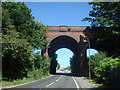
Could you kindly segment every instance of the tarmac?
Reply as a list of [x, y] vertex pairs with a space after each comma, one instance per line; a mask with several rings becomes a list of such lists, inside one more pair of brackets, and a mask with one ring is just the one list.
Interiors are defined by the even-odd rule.
[[96, 88], [98, 87], [94, 84], [88, 81], [88, 80], [81, 77], [74, 77], [79, 85], [81, 89], [82, 88]]

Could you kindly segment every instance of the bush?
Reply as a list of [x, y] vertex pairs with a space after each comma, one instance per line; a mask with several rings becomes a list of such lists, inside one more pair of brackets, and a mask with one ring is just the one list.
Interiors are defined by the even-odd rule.
[[107, 57], [107, 54], [104, 52], [98, 52], [100, 53], [96, 53], [95, 55], [90, 56], [90, 62], [91, 72], [92, 76], [91, 74], [92, 78], [95, 78], [96, 77], [95, 74], [94, 70], [95, 72], [95, 67], [97, 67], [101, 64], [100, 61]]
[[111, 82], [111, 70], [114, 68], [120, 67], [120, 59], [118, 58], [113, 59], [112, 57], [107, 57], [106, 53], [101, 52], [96, 54], [94, 55], [96, 56], [92, 56], [90, 57], [91, 67], [92, 75], [94, 75], [94, 78], [99, 82], [106, 84], [110, 84]]
[[[3, 74], [3, 79], [10, 80], [17, 79], [25, 77], [27, 77], [28, 72], [34, 70], [32, 71], [39, 69], [43, 64], [43, 68], [41, 68], [46, 70], [48, 67], [46, 69], [46, 65], [49, 66], [47, 61], [45, 58], [37, 56], [34, 57], [31, 52], [32, 52], [33, 48], [44, 49], [46, 48], [47, 41], [46, 39], [46, 35], [48, 28], [40, 22], [36, 21], [32, 15], [31, 16], [31, 11], [24, 3], [18, 2], [3, 2], [2, 5], [2, 41], [3, 39], [2, 44], [3, 48], [2, 49], [2, 54]], [[39, 64], [39, 60], [41, 60], [40, 62], [40, 66]], [[47, 73], [47, 71], [44, 71], [44, 73]], [[39, 59], [36, 59], [37, 58]]]
[[42, 75], [46, 75], [49, 74], [50, 66], [50, 59], [48, 57], [48, 59], [43, 56], [39, 55], [40, 54], [35, 54], [34, 57], [33, 63], [34, 61], [33, 72], [35, 70], [39, 70]]
[[16, 31], [11, 31], [9, 33], [11, 34], [7, 35], [4, 35], [3, 37], [3, 41], [2, 46], [3, 44], [2, 53], [2, 67], [3, 65], [2, 70], [3, 68], [2, 72], [3, 72], [2, 74], [3, 78], [7, 78], [9, 80], [13, 79], [22, 78], [27, 76], [27, 70], [32, 68], [32, 55], [31, 53], [33, 48], [32, 47], [25, 39], [18, 39], [17, 36], [18, 35]]
[[120, 59], [117, 58], [113, 59], [112, 57], [108, 57], [104, 59], [99, 62], [102, 64], [97, 67], [95, 67], [95, 71], [94, 71], [98, 81], [101, 81], [105, 83], [106, 84], [110, 84], [111, 82], [111, 69], [114, 68], [120, 67]]

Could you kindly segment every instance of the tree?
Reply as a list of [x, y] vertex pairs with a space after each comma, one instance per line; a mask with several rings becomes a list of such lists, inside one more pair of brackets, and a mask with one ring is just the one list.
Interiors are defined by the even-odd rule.
[[97, 81], [102, 82], [105, 84], [110, 85], [112, 85], [111, 78], [112, 71], [111, 73], [112, 69], [117, 68], [119, 67], [120, 69], [120, 59], [118, 58], [113, 59], [112, 57], [107, 57], [105, 58], [101, 60], [100, 59], [100, 63], [99, 61], [100, 65], [96, 67], [95, 67], [94, 71]]
[[78, 68], [77, 67], [77, 58], [74, 54], [72, 58], [70, 58], [70, 65], [71, 71], [74, 75], [75, 74]]
[[105, 2], [107, 3], [101, 2], [92, 2], [88, 4], [93, 5], [93, 10], [89, 12], [89, 17], [83, 19], [83, 21], [87, 21], [91, 22], [92, 27], [93, 26], [108, 27], [119, 27], [120, 25], [120, 8], [119, 10], [120, 6], [120, 3], [116, 2]]
[[57, 60], [57, 69], [60, 69], [60, 65]]
[[[2, 47], [3, 45], [2, 51], [2, 55], [3, 73], [3, 79], [11, 80], [14, 79], [20, 78], [27, 77], [28, 71], [33, 70], [34, 64], [38, 69], [38, 63], [36, 66], [34, 63], [34, 59], [35, 59], [32, 53], [33, 48], [44, 49], [46, 48], [47, 40], [46, 42], [46, 37], [47, 27], [45, 26], [41, 23], [35, 20], [33, 16], [31, 15], [31, 11], [24, 3], [18, 2], [17, 3], [13, 2], [3, 2], [2, 5], [2, 35]], [[48, 72], [48, 70], [47, 70], [49, 66], [47, 61], [44, 61], [45, 68], [41, 68], [45, 70]], [[46, 59], [42, 57], [43, 60], [47, 60]]]
[[120, 59], [118, 58], [113, 59], [112, 57], [107, 57], [106, 53], [104, 52], [100, 52], [94, 55], [95, 56], [90, 56], [90, 65], [92, 74], [92, 78], [93, 78], [98, 82], [105, 84], [111, 84], [111, 79], [112, 69], [116, 68], [120, 68]]
[[[4, 11], [10, 15], [7, 15], [6, 17], [8, 16], [10, 17], [8, 18], [12, 20], [9, 22], [13, 24], [11, 25], [14, 25], [15, 30], [18, 32], [20, 32], [20, 36], [19, 38], [23, 39], [27, 39], [28, 42], [35, 48], [41, 49], [45, 49], [46, 48], [46, 44], [47, 42], [45, 38], [46, 38], [46, 33], [48, 29], [48, 28], [41, 23], [35, 20], [33, 16], [31, 15], [31, 11], [24, 3], [18, 2], [19, 3], [11, 2], [4, 2], [2, 3], [3, 11]], [[6, 24], [7, 17], [5, 21], [4, 19], [3, 21], [3, 25], [2, 23], [3, 30], [3, 34], [7, 34], [6, 33], [5, 29], [6, 27], [7, 22]], [[3, 14], [4, 18], [5, 16]]]
[[95, 72], [95, 67], [97, 67], [101, 64], [100, 61], [107, 57], [107, 54], [104, 52], [98, 52], [100, 53], [96, 53], [95, 55], [90, 56], [90, 62], [91, 72], [92, 76], [91, 74], [92, 78], [95, 78], [95, 74], [94, 70]]
[[2, 70], [3, 74], [2, 72], [3, 79], [11, 80], [14, 79], [20, 78], [27, 77], [27, 75], [28, 69], [32, 69], [32, 54], [31, 54], [33, 47], [24, 39], [19, 39], [19, 37], [18, 32], [14, 31], [10, 30], [12, 31], [9, 31], [9, 35], [3, 35], [2, 52], [2, 67], [3, 65], [2, 69], [4, 70]]
[[33, 59], [34, 66], [34, 70], [40, 70], [43, 75], [45, 75], [49, 73], [50, 63], [50, 59], [46, 59], [46, 58], [38, 54], [34, 54], [34, 61]]
[[[93, 5], [93, 7], [92, 11], [89, 12], [89, 17], [84, 18], [83, 21], [87, 21], [91, 22], [92, 27], [93, 26], [100, 27], [111, 27], [109, 28], [101, 29], [106, 32], [101, 34], [103, 34], [103, 35], [97, 38], [95, 42], [101, 46], [106, 48], [106, 50], [105, 51], [109, 53], [110, 56], [114, 55], [112, 56], [116, 57], [120, 55], [120, 51], [119, 53], [120, 49], [119, 47], [120, 45], [120, 39], [119, 41], [120, 35], [120, 28], [119, 30], [120, 22], [120, 3], [118, 2], [105, 2], [107, 3], [103, 2], [92, 2], [88, 4]], [[114, 50], [113, 48], [114, 46]]]

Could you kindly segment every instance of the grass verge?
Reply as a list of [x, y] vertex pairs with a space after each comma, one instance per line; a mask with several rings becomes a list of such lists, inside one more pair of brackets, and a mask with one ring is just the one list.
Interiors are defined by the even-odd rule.
[[41, 79], [45, 77], [50, 76], [50, 73], [49, 75], [45, 75], [40, 77], [34, 78], [27, 78], [19, 79], [11, 81], [1, 81], [2, 86], [1, 84], [2, 87], [7, 87], [16, 85], [25, 83], [30, 82], [36, 80]]

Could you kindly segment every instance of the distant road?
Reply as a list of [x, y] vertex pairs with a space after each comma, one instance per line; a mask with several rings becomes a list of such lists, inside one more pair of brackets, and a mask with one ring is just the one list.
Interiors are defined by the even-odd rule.
[[[14, 88], [15, 88], [15, 90], [18, 88], [77, 88], [75, 89], [77, 90], [78, 87], [79, 89], [79, 86], [74, 78], [75, 77], [70, 76], [72, 75], [66, 74], [55, 74], [57, 75], [50, 76], [43, 79], [38, 80], [34, 82], [26, 83], [28, 84], [19, 85], [15, 87], [11, 87]], [[7, 90], [9, 90], [8, 88]]]

